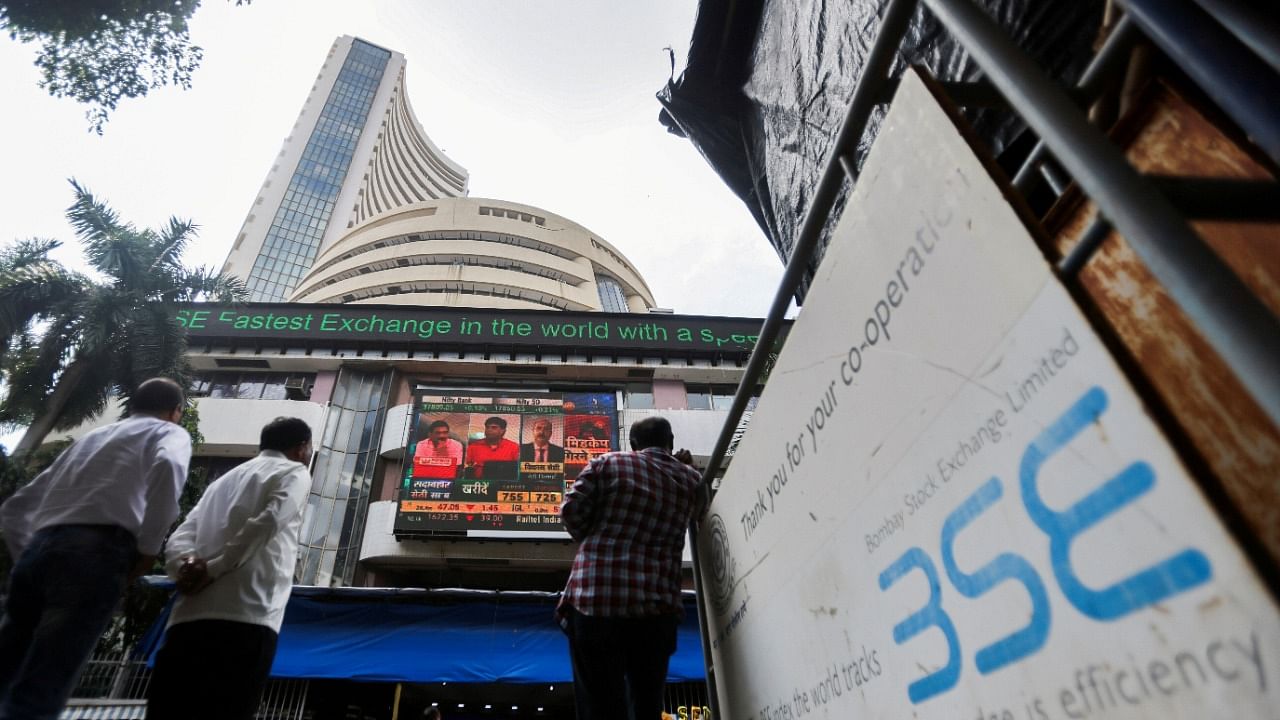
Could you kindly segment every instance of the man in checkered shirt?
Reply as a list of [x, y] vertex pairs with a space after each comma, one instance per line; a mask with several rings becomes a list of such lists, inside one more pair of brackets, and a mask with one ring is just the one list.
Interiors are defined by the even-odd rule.
[[686, 531], [692, 517], [702, 509], [701, 477], [687, 449], [672, 453], [674, 435], [667, 419], [652, 416], [634, 423], [629, 434], [633, 452], [611, 452], [593, 459], [581, 473], [566, 496], [560, 513], [567, 529], [579, 545], [566, 588], [557, 609], [557, 616], [568, 637], [575, 681], [577, 720], [656, 720], [662, 713], [662, 696], [670, 655], [675, 652], [677, 627], [683, 614], [681, 595], [681, 561]]

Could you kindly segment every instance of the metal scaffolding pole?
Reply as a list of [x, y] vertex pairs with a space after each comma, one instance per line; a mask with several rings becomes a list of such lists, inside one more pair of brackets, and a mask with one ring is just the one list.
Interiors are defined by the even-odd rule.
[[[787, 309], [808, 265], [824, 226], [846, 176], [844, 155], [856, 147], [879, 97], [918, 0], [889, 0], [874, 44], [868, 56], [863, 75], [858, 82], [830, 156], [792, 250], [792, 254], [737, 390], [727, 418], [703, 475], [703, 484], [709, 497], [713, 496], [711, 485], [720, 468], [736, 427], [761, 376], [778, 336]], [[709, 637], [704, 623], [700, 623], [710, 705], [713, 717], [721, 717]], [[698, 613], [702, 621], [707, 617], [697, 542], [699, 518], [694, 520], [690, 534]]]

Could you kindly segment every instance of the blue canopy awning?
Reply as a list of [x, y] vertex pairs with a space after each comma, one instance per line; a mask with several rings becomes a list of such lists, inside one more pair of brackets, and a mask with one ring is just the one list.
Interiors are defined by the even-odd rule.
[[[288, 605], [271, 676], [281, 678], [337, 679], [374, 682], [541, 683], [568, 683], [573, 679], [566, 638], [553, 617], [556, 594], [295, 587]], [[677, 651], [670, 663], [667, 682], [692, 682], [704, 680], [704, 666], [694, 605], [688, 602], [685, 620], [679, 630]], [[143, 643], [150, 663], [168, 613], [167, 609]]]

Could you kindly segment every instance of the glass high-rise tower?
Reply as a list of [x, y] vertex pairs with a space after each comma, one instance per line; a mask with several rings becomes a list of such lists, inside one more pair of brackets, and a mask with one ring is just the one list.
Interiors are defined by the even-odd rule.
[[344, 36], [335, 41], [293, 129], [262, 186], [223, 269], [245, 280], [252, 301], [285, 301], [321, 251], [352, 226], [374, 214], [416, 202], [467, 195], [467, 170], [446, 158], [425, 134], [410, 108], [404, 88], [405, 56], [352, 37]]

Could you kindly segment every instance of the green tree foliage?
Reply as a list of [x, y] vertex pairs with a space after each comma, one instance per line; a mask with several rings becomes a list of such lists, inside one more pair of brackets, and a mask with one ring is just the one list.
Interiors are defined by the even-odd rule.
[[[197, 230], [192, 222], [172, 219], [161, 229], [139, 229], [125, 221], [74, 180], [75, 202], [67, 213], [97, 278], [71, 272], [48, 256], [60, 244], [51, 240], [20, 240], [0, 253], [0, 375], [6, 390], [0, 401], [0, 422], [11, 426], [31, 425], [12, 457], [0, 450], [0, 503], [52, 463], [72, 441], [42, 442], [51, 429], [71, 429], [101, 413], [112, 396], [127, 398], [142, 380], [162, 374], [189, 385], [185, 338], [175, 319], [176, 304], [208, 297], [222, 301], [242, 300], [246, 295], [240, 281], [203, 268], [186, 268], [180, 257]], [[116, 650], [131, 647], [158, 615], [167, 595], [149, 585], [134, 583], [125, 595], [121, 614], [100, 641], [99, 649]], [[205, 468], [193, 468], [179, 501], [182, 518], [192, 509], [207, 485]], [[193, 449], [202, 444], [197, 408], [190, 403], [181, 423], [191, 436]], [[0, 581], [6, 581], [13, 563], [0, 543]]]
[[[179, 506], [180, 514], [176, 524], [183, 521], [199, 500], [208, 485], [207, 474], [207, 467], [192, 467], [189, 472], [187, 481], [179, 498]], [[205, 439], [199, 429], [199, 415], [197, 405], [189, 398], [188, 405], [181, 421], [182, 425], [187, 431], [191, 437], [193, 453], [197, 451]]]
[[[61, 271], [68, 278], [66, 290], [14, 312], [11, 319], [0, 313], [1, 368], [7, 391], [0, 403], [0, 425], [29, 427], [12, 454], [23, 457], [38, 447], [51, 430], [73, 428], [103, 412], [112, 396], [127, 400], [140, 382], [155, 376], [169, 376], [185, 386], [189, 379], [184, 332], [175, 320], [177, 304], [208, 298], [226, 302], [245, 298], [242, 282], [206, 268], [187, 268], [180, 258], [197, 231], [194, 223], [173, 218], [161, 229], [139, 229], [123, 220], [108, 206], [72, 180], [76, 200], [67, 214], [91, 267], [102, 279], [88, 278]], [[20, 293], [31, 275], [23, 268], [38, 267], [58, 278], [58, 266], [46, 257], [51, 241], [32, 241], [1, 258], [0, 298]]]
[[37, 319], [50, 308], [66, 302], [81, 293], [88, 284], [87, 278], [69, 271], [47, 255], [61, 244], [54, 240], [29, 239], [18, 241], [10, 247], [0, 251], [0, 373], [12, 364], [25, 362], [34, 350], [35, 340], [28, 331]]
[[[200, 4], [198, 0], [0, 0], [0, 29], [7, 30], [11, 39], [41, 45], [35, 63], [42, 76], [39, 85], [55, 97], [68, 97], [88, 106], [86, 116], [93, 131], [101, 134], [106, 121], [121, 99], [145, 96], [149, 90], [173, 84], [188, 90], [194, 71], [202, 61], [202, 49], [190, 42], [188, 22]], [[248, 4], [249, 0], [237, 0], [236, 5]]]

